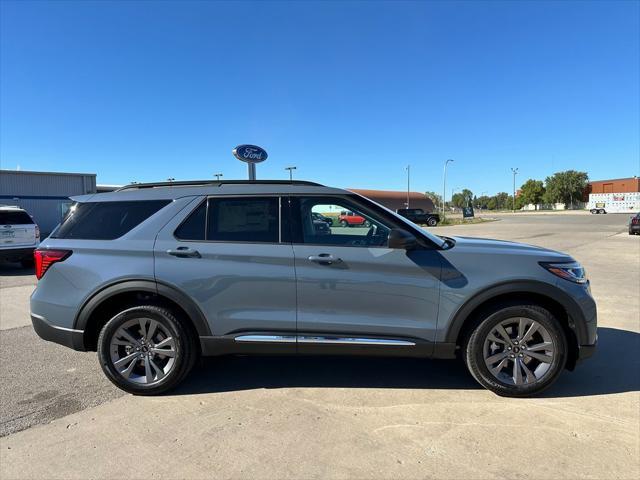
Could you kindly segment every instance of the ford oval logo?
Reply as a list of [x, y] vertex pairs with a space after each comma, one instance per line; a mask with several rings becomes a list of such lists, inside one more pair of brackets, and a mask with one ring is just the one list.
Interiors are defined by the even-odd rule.
[[266, 151], [262, 148], [254, 145], [241, 145], [234, 148], [232, 152], [235, 157], [240, 160], [249, 163], [259, 163], [267, 159], [268, 156]]

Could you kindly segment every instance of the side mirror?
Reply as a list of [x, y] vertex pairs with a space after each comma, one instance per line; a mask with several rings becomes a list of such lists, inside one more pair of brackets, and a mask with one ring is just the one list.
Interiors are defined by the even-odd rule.
[[416, 237], [412, 234], [405, 230], [401, 229], [392, 229], [388, 236], [388, 248], [397, 249], [412, 250], [418, 247], [418, 243]]

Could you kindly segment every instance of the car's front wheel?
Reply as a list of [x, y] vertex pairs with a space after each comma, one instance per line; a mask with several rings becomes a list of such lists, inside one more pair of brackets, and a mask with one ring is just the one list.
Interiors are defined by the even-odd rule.
[[431, 227], [433, 227], [437, 225], [437, 220], [434, 218], [432, 217], [427, 219], [427, 225]]
[[481, 385], [501, 396], [524, 397], [539, 393], [550, 386], [558, 377], [564, 368], [567, 358], [567, 341], [560, 322], [547, 310], [537, 305], [503, 305], [486, 314], [468, 338], [464, 350], [465, 363], [473, 376]]
[[98, 341], [98, 356], [105, 375], [118, 387], [132, 394], [147, 395], [160, 394], [178, 385], [186, 376], [194, 365], [197, 352], [194, 337], [174, 312], [166, 308], [153, 305], [145, 305], [126, 309], [107, 322], [100, 334]]

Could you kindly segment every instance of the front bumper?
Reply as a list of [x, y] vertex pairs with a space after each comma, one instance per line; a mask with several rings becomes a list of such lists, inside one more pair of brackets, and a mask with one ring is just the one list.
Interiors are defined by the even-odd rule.
[[54, 326], [47, 322], [47, 320], [42, 316], [31, 313], [31, 318], [33, 327], [38, 336], [44, 340], [56, 343], [71, 348], [75, 350], [84, 351], [84, 331]]

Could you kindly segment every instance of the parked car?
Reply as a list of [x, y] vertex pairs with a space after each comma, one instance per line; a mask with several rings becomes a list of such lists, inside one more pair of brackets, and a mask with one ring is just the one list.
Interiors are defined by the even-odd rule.
[[366, 218], [351, 211], [342, 211], [338, 219], [339, 224], [343, 227], [361, 226], [370, 227], [370, 222]]
[[[104, 374], [121, 389], [136, 394], [157, 394], [179, 385], [201, 355], [258, 354], [379, 355], [451, 359], [461, 357], [478, 383], [500, 395], [521, 397], [536, 394], [550, 386], [565, 368], [570, 370], [595, 351], [597, 337], [596, 305], [583, 267], [570, 255], [529, 245], [497, 240], [436, 236], [369, 199], [347, 191], [300, 181], [204, 181], [130, 185], [112, 193], [78, 196], [63, 223], [35, 250], [37, 285], [30, 302], [33, 327], [40, 337], [81, 351], [96, 350]], [[329, 234], [317, 232], [311, 211], [321, 205], [332, 205], [371, 221], [366, 235], [349, 229], [330, 229]]]
[[333, 224], [333, 219], [316, 212], [312, 212], [312, 217], [313, 215], [314, 220], [324, 221], [327, 225], [332, 226]]
[[416, 224], [421, 225], [427, 225], [431, 227], [435, 226], [439, 223], [440, 219], [439, 214], [429, 213], [425, 212], [423, 209], [417, 208], [411, 208], [407, 209], [400, 209], [396, 210], [396, 212]]
[[640, 212], [629, 218], [629, 235], [636, 234], [636, 235], [640, 235]]
[[0, 261], [20, 262], [25, 268], [33, 266], [33, 252], [39, 243], [40, 237], [39, 227], [35, 223], [31, 216], [24, 210], [16, 206], [0, 206]]
[[331, 233], [331, 229], [329, 225], [326, 221], [319, 219], [312, 215], [314, 228], [317, 235], [327, 235]]

